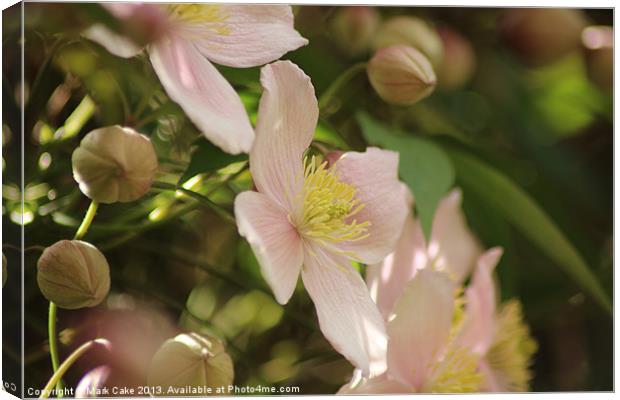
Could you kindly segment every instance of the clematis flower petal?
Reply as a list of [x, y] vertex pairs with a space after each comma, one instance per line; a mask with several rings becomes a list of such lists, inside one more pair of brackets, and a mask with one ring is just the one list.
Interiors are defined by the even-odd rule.
[[463, 330], [459, 339], [463, 345], [468, 346], [473, 352], [483, 355], [487, 352], [491, 345], [495, 334], [496, 302], [495, 286], [493, 280], [492, 274], [494, 269], [502, 255], [503, 250], [497, 247], [491, 249], [486, 252], [478, 259], [477, 266], [472, 278], [472, 282], [466, 291], [466, 315]]
[[309, 244], [306, 250], [304, 266], [302, 270], [302, 280], [307, 291], [315, 304], [321, 330], [332, 346], [355, 366], [360, 369], [365, 376], [374, 376], [385, 372], [385, 354], [387, 343], [384, 322], [376, 306], [371, 299], [362, 278], [345, 257], [328, 253], [319, 246]]
[[279, 303], [283, 304], [287, 303], [294, 291], [303, 260], [303, 249], [301, 241], [293, 226], [288, 221], [286, 211], [261, 193], [248, 191], [239, 194], [235, 200], [235, 214], [239, 231], [249, 242], [260, 264], [262, 273]]
[[[400, 237], [393, 252], [384, 259], [383, 263], [369, 266], [366, 273], [366, 281], [373, 299], [377, 304], [383, 316], [387, 320], [393, 308], [395, 301], [399, 297], [409, 281], [414, 277], [417, 270], [425, 267], [427, 263], [426, 245], [420, 222], [414, 218], [411, 211], [406, 220]], [[413, 206], [413, 198], [407, 189], [409, 209]]]
[[454, 189], [440, 202], [435, 215], [428, 251], [431, 258], [437, 258], [437, 262], [441, 264], [453, 274], [456, 281], [460, 283], [472, 271], [477, 259], [482, 253], [482, 248], [478, 240], [469, 229], [461, 208], [462, 195], [460, 189]]
[[357, 189], [356, 196], [365, 207], [357, 214], [353, 218], [359, 222], [370, 221], [367, 238], [351, 242], [344, 242], [338, 245], [340, 250], [352, 254], [354, 258], [367, 264], [379, 263], [393, 250], [402, 231], [408, 212], [408, 207], [405, 194], [406, 187], [398, 181], [398, 167], [399, 155], [395, 152], [369, 147], [364, 153], [354, 152], [344, 153], [334, 166], [341, 181], [352, 185]]
[[152, 64], [169, 97], [180, 105], [189, 117], [209, 140], [227, 152], [233, 154], [250, 151], [254, 137], [254, 133], [246, 112], [237, 93], [209, 61], [199, 53], [194, 44], [174, 36], [167, 36], [151, 44], [149, 51]]
[[307, 39], [303, 38], [294, 28], [294, 19], [291, 6], [287, 5], [200, 5], [208, 13], [211, 21], [205, 22], [186, 23], [180, 27], [184, 35], [188, 35], [194, 40], [201, 53], [217, 64], [241, 68], [258, 66], [277, 60], [286, 53], [308, 44]]
[[130, 58], [135, 56], [143, 50], [127, 37], [118, 34], [101, 24], [95, 24], [83, 32], [83, 36], [101, 45], [110, 53], [123, 58]]
[[384, 375], [369, 379], [364, 379], [356, 385], [352, 387], [351, 383], [343, 386], [337, 393], [341, 394], [359, 395], [366, 394], [390, 394], [411, 393], [412, 389], [406, 385], [391, 379], [384, 374]]
[[393, 319], [388, 323], [387, 331], [390, 339], [387, 355], [388, 370], [391, 376], [418, 389], [422, 388], [431, 371], [432, 363], [440, 356], [448, 342], [454, 307], [454, 284], [446, 273], [426, 268], [418, 271], [415, 277], [407, 286], [395, 306]]
[[303, 183], [303, 153], [311, 142], [318, 119], [318, 105], [310, 78], [298, 67], [289, 61], [280, 61], [263, 67], [261, 74], [261, 81], [264, 91], [260, 101], [256, 129], [256, 138], [250, 154], [250, 167], [254, 182], [259, 191], [267, 195], [290, 211], [293, 207], [294, 197]]

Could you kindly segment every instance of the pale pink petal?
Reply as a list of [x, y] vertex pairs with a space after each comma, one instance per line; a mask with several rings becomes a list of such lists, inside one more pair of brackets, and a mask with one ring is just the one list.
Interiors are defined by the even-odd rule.
[[430, 243], [428, 251], [431, 258], [436, 258], [438, 265], [445, 267], [452, 273], [456, 281], [460, 283], [472, 270], [478, 257], [482, 254], [482, 249], [478, 240], [468, 227], [461, 208], [462, 195], [459, 189], [455, 189], [442, 200], [437, 209], [433, 223]]
[[480, 257], [470, 285], [466, 291], [466, 315], [463, 330], [459, 339], [463, 345], [468, 347], [475, 353], [483, 355], [487, 352], [491, 345], [495, 333], [496, 301], [497, 301], [493, 276], [493, 271], [502, 255], [503, 250], [497, 247], [489, 250]]
[[359, 222], [370, 221], [371, 225], [368, 230], [369, 236], [361, 240], [341, 243], [338, 247], [342, 250], [351, 253], [355, 259], [367, 264], [379, 263], [389, 254], [393, 251], [404, 225], [405, 220], [409, 212], [405, 194], [406, 187], [398, 181], [398, 168], [399, 156], [396, 152], [370, 147], [363, 153], [355, 152], [348, 152], [343, 154], [333, 167], [342, 181], [353, 185], [356, 189], [356, 196], [365, 207], [354, 218]]
[[415, 276], [416, 270], [425, 267], [427, 262], [426, 246], [420, 222], [410, 214], [406, 219], [401, 236], [396, 245], [394, 252], [387, 256], [381, 264], [372, 265], [367, 268], [366, 281], [372, 297], [378, 305], [379, 309], [386, 320], [391, 313], [395, 302], [411, 279]]
[[363, 371], [364, 376], [374, 376], [385, 372], [385, 354], [387, 341], [384, 322], [376, 306], [373, 302], [360, 275], [344, 256], [328, 254], [323, 248], [309, 244], [306, 250], [302, 272], [302, 278], [306, 289], [315, 304], [321, 330], [332, 346], [355, 366]]
[[240, 235], [245, 237], [250, 244], [259, 262], [263, 276], [273, 291], [277, 301], [281, 304], [287, 303], [294, 291], [303, 261], [303, 247], [300, 239], [296, 231], [288, 221], [286, 211], [261, 193], [248, 191], [239, 194], [235, 199], [235, 215]]
[[177, 25], [178, 32], [194, 42], [203, 55], [207, 56], [210, 60], [218, 64], [240, 68], [259, 66], [277, 60], [286, 53], [309, 43], [294, 28], [294, 20], [292, 10], [289, 5], [210, 5], [202, 4], [200, 10], [196, 9], [195, 14], [203, 13], [205, 21], [197, 18], [197, 22], [184, 22]]
[[394, 307], [394, 315], [387, 328], [389, 339], [387, 356], [388, 370], [391, 376], [418, 389], [422, 388], [429, 374], [429, 369], [442, 353], [447, 345], [451, 326], [454, 307], [454, 284], [447, 274], [427, 268], [418, 271], [415, 277], [408, 285]]
[[130, 58], [138, 54], [143, 50], [141, 48], [128, 38], [118, 34], [101, 24], [95, 24], [82, 33], [84, 37], [97, 43], [104, 47], [110, 53], [123, 58]]
[[303, 153], [311, 143], [318, 118], [318, 105], [310, 78], [296, 65], [288, 61], [280, 61], [263, 67], [261, 74], [261, 81], [264, 91], [260, 101], [256, 129], [256, 138], [250, 154], [250, 167], [255, 184], [259, 191], [266, 194], [289, 210], [293, 210], [294, 197], [303, 182]]
[[180, 105], [188, 116], [209, 140], [227, 152], [233, 154], [250, 151], [254, 137], [254, 133], [245, 109], [237, 93], [209, 61], [201, 55], [192, 43], [173, 36], [165, 36], [148, 47], [152, 64], [169, 97]]
[[156, 7], [156, 5], [151, 5], [138, 2], [105, 2], [100, 5], [107, 10], [111, 14], [115, 17], [121, 19], [126, 19], [130, 18], [142, 9], [149, 7]]
[[371, 379], [364, 379], [354, 385], [351, 382], [341, 387], [337, 394], [357, 395], [370, 394], [408, 394], [412, 392], [412, 388], [388, 377], [385, 374]]

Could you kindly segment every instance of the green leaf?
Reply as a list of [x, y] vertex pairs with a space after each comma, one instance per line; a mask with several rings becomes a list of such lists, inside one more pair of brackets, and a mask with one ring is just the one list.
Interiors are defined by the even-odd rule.
[[459, 183], [480, 195], [480, 199], [486, 202], [488, 206], [496, 209], [499, 213], [568, 274], [606, 310], [612, 312], [611, 302], [597, 279], [586, 264], [582, 257], [552, 220], [538, 204], [522, 189], [504, 174], [462, 150], [448, 149], [448, 153], [457, 169]]
[[426, 237], [430, 236], [433, 219], [438, 203], [454, 183], [455, 174], [453, 166], [449, 158], [442, 149], [432, 142], [421, 137], [406, 136], [395, 130], [380, 124], [367, 115], [361, 113], [356, 116], [365, 138], [368, 142], [400, 153], [399, 170], [400, 176], [409, 187], [415, 197], [415, 206], [422, 225], [423, 231]]
[[192, 155], [191, 160], [187, 169], [179, 181], [179, 184], [181, 184], [190, 178], [198, 174], [214, 171], [227, 166], [232, 163], [247, 160], [247, 155], [245, 154], [233, 155], [226, 153], [205, 139], [202, 138], [197, 141], [197, 148]]

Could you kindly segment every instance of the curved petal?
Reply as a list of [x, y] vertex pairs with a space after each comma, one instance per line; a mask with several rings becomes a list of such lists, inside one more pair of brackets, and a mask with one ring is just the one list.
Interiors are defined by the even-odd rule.
[[420, 222], [410, 214], [405, 222], [401, 236], [396, 245], [394, 252], [387, 256], [382, 263], [369, 266], [366, 275], [366, 281], [372, 297], [378, 305], [379, 309], [386, 320], [391, 313], [395, 302], [402, 293], [408, 282], [414, 277], [417, 270], [426, 266], [427, 261], [426, 246]]
[[317, 124], [318, 116], [318, 105], [310, 78], [296, 65], [288, 61], [281, 61], [265, 66], [261, 72], [261, 81], [264, 91], [260, 101], [256, 129], [256, 138], [250, 154], [250, 167], [253, 179], [259, 191], [267, 195], [289, 210], [293, 209], [293, 198], [301, 186], [303, 175], [302, 157], [304, 152], [310, 144]]
[[108, 28], [102, 24], [95, 24], [82, 33], [84, 37], [97, 43], [104, 47], [110, 53], [123, 58], [130, 58], [138, 54], [143, 50], [141, 48], [128, 38], [118, 34]]
[[302, 276], [305, 287], [315, 305], [321, 330], [332, 346], [355, 366], [363, 371], [364, 376], [374, 376], [385, 372], [385, 354], [387, 342], [384, 322], [376, 306], [371, 299], [362, 278], [345, 257], [326, 253], [320, 246], [307, 245]]
[[437, 361], [448, 342], [454, 308], [454, 285], [447, 274], [426, 268], [418, 271], [415, 277], [408, 285], [395, 305], [393, 318], [388, 324], [387, 328], [389, 339], [387, 358], [388, 370], [391, 376], [418, 389], [422, 388], [431, 370], [432, 364]]
[[196, 17], [189, 21], [184, 21], [177, 26], [179, 34], [195, 42], [201, 53], [217, 64], [240, 68], [259, 66], [277, 60], [286, 53], [309, 43], [294, 28], [294, 19], [291, 7], [287, 5], [209, 5], [203, 4], [190, 10]]
[[462, 196], [460, 189], [456, 189], [451, 192], [440, 202], [434, 218], [428, 252], [430, 257], [437, 260], [437, 265], [442, 265], [452, 273], [457, 282], [461, 283], [472, 270], [478, 257], [482, 254], [482, 248], [478, 240], [468, 227], [461, 208]]
[[342, 250], [353, 255], [357, 260], [367, 264], [379, 263], [389, 254], [393, 251], [397, 241], [401, 234], [405, 220], [409, 212], [405, 194], [406, 188], [398, 179], [398, 166], [399, 156], [396, 152], [370, 147], [364, 153], [354, 152], [344, 153], [334, 166], [341, 180], [356, 187], [356, 196], [365, 207], [353, 217], [360, 222], [370, 221], [370, 225], [367, 238], [353, 242], [345, 242], [337, 246]]
[[171, 99], [179, 104], [194, 123], [210, 141], [227, 152], [233, 154], [250, 151], [254, 137], [254, 133], [243, 105], [237, 93], [209, 61], [201, 55], [193, 44], [174, 36], [167, 36], [153, 43], [149, 48], [149, 52], [152, 64], [161, 82]]
[[385, 375], [369, 379], [363, 379], [354, 386], [351, 382], [343, 386], [338, 392], [338, 394], [363, 395], [364, 394], [398, 394], [411, 393], [412, 389], [397, 381], [391, 379]]
[[297, 233], [288, 221], [286, 211], [260, 193], [247, 191], [239, 194], [235, 200], [235, 215], [240, 235], [245, 237], [250, 244], [259, 262], [263, 276], [272, 289], [277, 300], [281, 304], [287, 303], [294, 291], [303, 260], [303, 246]]
[[496, 300], [495, 287], [492, 274], [503, 253], [501, 248], [497, 247], [489, 250], [482, 255], [478, 260], [477, 266], [472, 278], [472, 282], [466, 291], [466, 310], [464, 326], [459, 340], [463, 345], [467, 346], [474, 352], [482, 355], [486, 354], [492, 343], [495, 332]]

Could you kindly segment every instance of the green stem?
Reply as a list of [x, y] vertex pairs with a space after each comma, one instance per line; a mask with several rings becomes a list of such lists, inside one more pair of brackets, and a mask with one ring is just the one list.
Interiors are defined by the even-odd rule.
[[235, 223], [235, 219], [233, 215], [227, 210], [221, 206], [214, 202], [206, 196], [188, 189], [183, 188], [182, 186], [179, 186], [165, 182], [156, 181], [152, 185], [152, 189], [166, 190], [179, 191], [186, 195], [195, 199], [206, 205], [226, 220]]
[[329, 106], [332, 100], [341, 89], [354, 77], [360, 72], [365, 70], [367, 66], [367, 62], [361, 62], [351, 66], [340, 75], [336, 79], [320, 97], [318, 104], [319, 104], [319, 108], [322, 112]]
[[[56, 322], [57, 307], [55, 303], [50, 302], [49, 307], [48, 325], [49, 347], [50, 355], [54, 374], [58, 373], [59, 365], [59, 359], [57, 345]], [[57, 391], [62, 391], [64, 387], [62, 380], [58, 379], [56, 386]]]
[[74, 237], [74, 240], [78, 240], [84, 237], [88, 230], [97, 212], [98, 204], [95, 200], [92, 200], [90, 205], [85, 216]]
[[[61, 379], [67, 371], [83, 354], [96, 345], [102, 345], [109, 349], [110, 343], [105, 339], [96, 339], [91, 341], [90, 341], [83, 344], [77, 349], [62, 363], [43, 389], [39, 398], [48, 398], [52, 392], [53, 387], [59, 388], [57, 385]], [[57, 397], [63, 397], [61, 393], [56, 393]]]

